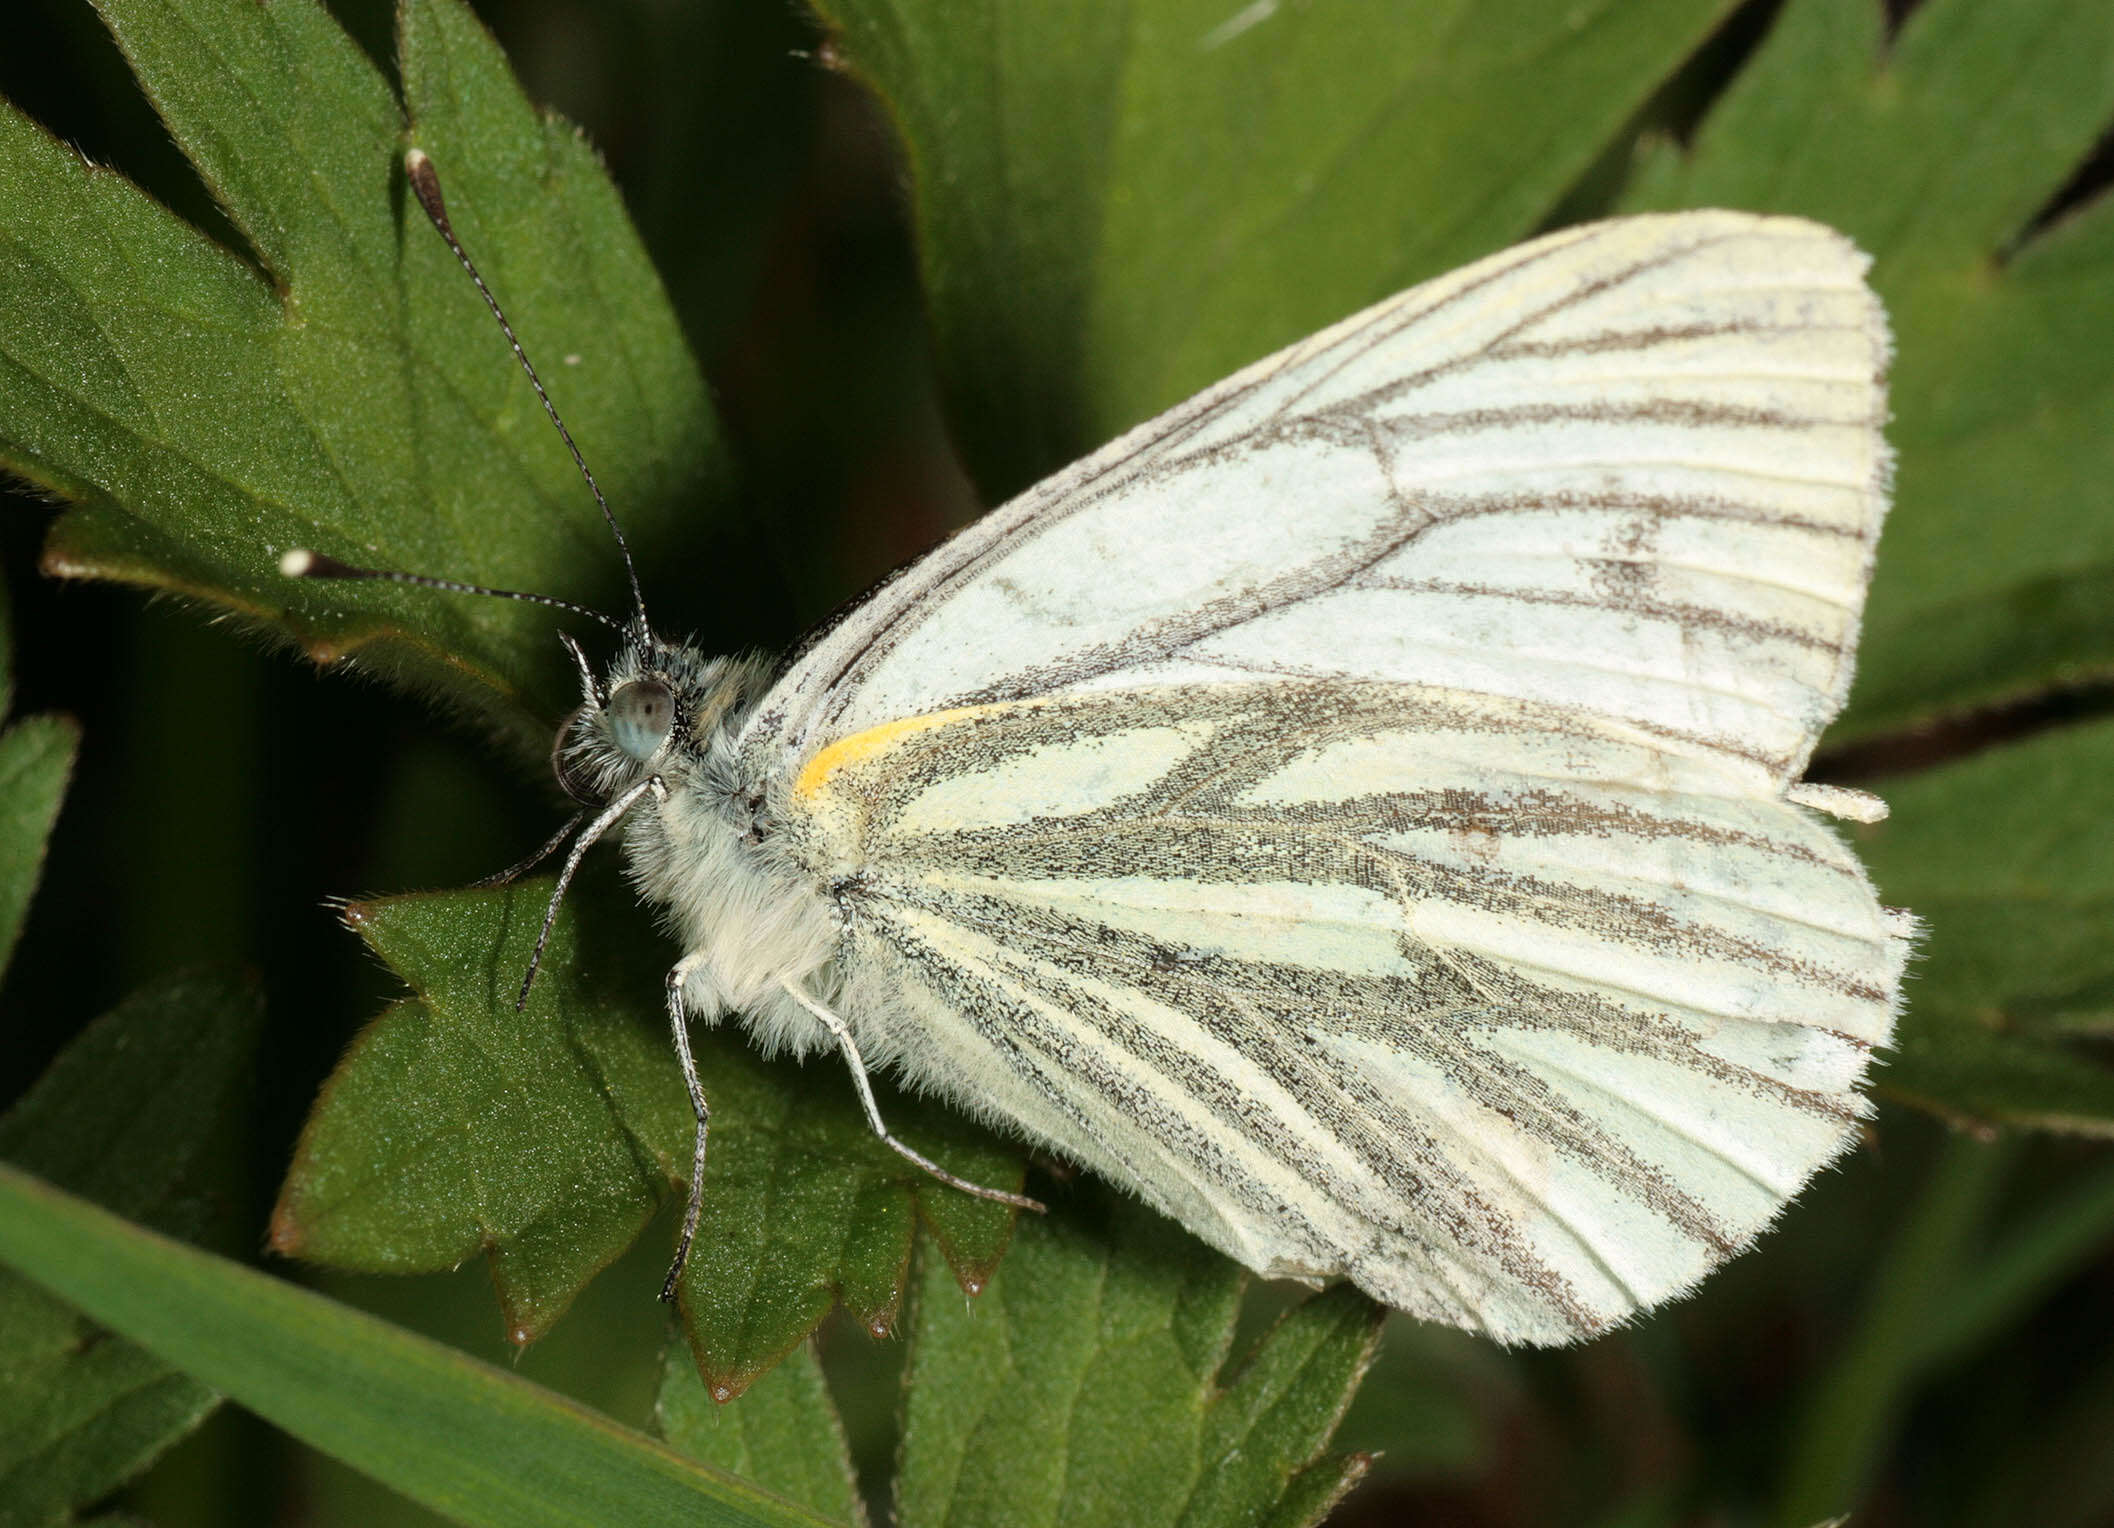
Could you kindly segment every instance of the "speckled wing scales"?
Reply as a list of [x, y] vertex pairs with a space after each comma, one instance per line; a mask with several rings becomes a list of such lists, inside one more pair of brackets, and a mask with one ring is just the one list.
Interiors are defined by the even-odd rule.
[[1853, 1135], [1870, 1047], [1886, 1040], [1906, 942], [1847, 850], [1801, 808], [1746, 793], [1739, 773], [1708, 754], [1685, 760], [1581, 711], [1439, 688], [1252, 681], [991, 704], [859, 736], [816, 758], [797, 787], [817, 842], [859, 872], [839, 887], [858, 981], [892, 994], [861, 1041], [985, 1114], [1014, 1121], [1137, 1191], [1243, 1262], [1270, 1273], [1349, 1277], [1391, 1305], [1516, 1341], [1559, 1342], [1590, 1334], [1682, 1289], [1743, 1244]]
[[803, 755], [874, 724], [957, 706], [1077, 690], [1280, 675], [1423, 683], [1575, 705], [1743, 760], [1761, 786], [1793, 780], [1847, 689], [1859, 617], [1887, 490], [1883, 376], [1890, 350], [1883, 313], [1862, 279], [1867, 260], [1838, 234], [1803, 220], [1700, 211], [1587, 225], [1532, 242], [1402, 294], [1253, 366], [998, 509], [920, 562], [808, 647], [749, 724], [750, 746]]
[[745, 727], [743, 759], [774, 786], [802, 863], [843, 914], [840, 1001], [867, 1054], [1049, 1142], [1138, 1191], [1247, 1265], [1275, 1273], [1349, 1277], [1397, 1307], [1520, 1341], [1569, 1341], [1667, 1297], [1744, 1243], [1852, 1136], [1870, 1050], [1888, 1038], [1911, 922], [1880, 907], [1854, 858], [1806, 807], [1866, 816], [1878, 803], [1797, 783], [1818, 734], [1842, 703], [1886, 494], [1885, 323], [1854, 247], [1799, 220], [1689, 212], [1572, 228], [1412, 290], [1254, 366], [992, 513], [886, 586], [798, 656]]

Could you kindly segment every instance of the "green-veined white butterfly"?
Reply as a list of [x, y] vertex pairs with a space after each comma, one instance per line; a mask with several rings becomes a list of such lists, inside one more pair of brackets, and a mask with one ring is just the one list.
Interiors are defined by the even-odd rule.
[[[881, 1065], [1126, 1186], [1263, 1274], [1352, 1281], [1391, 1306], [1521, 1343], [1579, 1339], [1681, 1291], [1752, 1238], [1856, 1134], [1871, 1049], [1888, 1041], [1914, 920], [1880, 905], [1855, 858], [1817, 814], [1874, 820], [1875, 799], [1798, 781], [1818, 735], [1843, 702], [1887, 490], [1885, 318], [1846, 239], [1798, 219], [1698, 211], [1568, 228], [1411, 290], [1250, 367], [991, 513], [874, 593], [776, 672], [662, 640], [636, 611], [606, 672], [580, 656], [584, 703], [559, 735], [559, 779], [593, 814], [568, 860], [621, 820], [634, 879], [682, 933], [668, 1007], [705, 1145], [705, 1103], [686, 1028], [738, 1012], [767, 1048], [842, 1051], [878, 1131], [864, 1068]], [[463, 587], [298, 554], [286, 570]], [[451, 243], [430, 164], [414, 151], [410, 178]]]

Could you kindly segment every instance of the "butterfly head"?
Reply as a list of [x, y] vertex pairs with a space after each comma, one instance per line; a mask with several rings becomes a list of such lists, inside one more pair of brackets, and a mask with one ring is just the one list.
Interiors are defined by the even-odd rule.
[[672, 785], [700, 769], [717, 735], [731, 730], [754, 691], [753, 664], [722, 657], [708, 657], [690, 643], [667, 642], [637, 623], [626, 628], [620, 650], [606, 669], [597, 673], [576, 641], [560, 634], [581, 675], [582, 703], [559, 725], [551, 762], [559, 786], [582, 807], [599, 808], [651, 777]]

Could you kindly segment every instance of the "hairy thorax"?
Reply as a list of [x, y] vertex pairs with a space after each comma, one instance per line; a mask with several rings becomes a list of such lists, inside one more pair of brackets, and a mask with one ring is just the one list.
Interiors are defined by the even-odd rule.
[[[664, 921], [685, 954], [684, 1008], [694, 1022], [715, 1023], [730, 1013], [743, 1013], [767, 1051], [788, 1049], [799, 1055], [832, 1043], [826, 1031], [782, 990], [787, 981], [826, 1001], [837, 986], [833, 960], [840, 932], [833, 907], [814, 870], [805, 865], [772, 800], [773, 782], [739, 759], [734, 745], [754, 688], [749, 695], [729, 696], [732, 704], [699, 706], [701, 726], [658, 767], [667, 793], [630, 815], [625, 842], [630, 874], [640, 894], [663, 910]], [[730, 663], [717, 681], [728, 689], [754, 686], [754, 678]]]

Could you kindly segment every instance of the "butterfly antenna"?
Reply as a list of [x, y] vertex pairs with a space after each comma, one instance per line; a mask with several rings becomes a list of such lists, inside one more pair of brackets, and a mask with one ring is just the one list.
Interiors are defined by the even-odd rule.
[[605, 519], [622, 556], [634, 604], [634, 622], [642, 632], [647, 625], [640, 582], [626, 538], [589, 467], [550, 398], [536, 370], [489, 287], [452, 228], [446, 211], [439, 179], [427, 153], [415, 147], [407, 151], [404, 162], [407, 178], [419, 204], [472, 280], [498, 324]]
[[526, 602], [557, 608], [592, 619], [622, 634], [623, 625], [600, 611], [553, 596], [489, 587], [429, 576], [355, 566], [307, 548], [293, 548], [281, 556], [278, 567], [282, 577], [378, 581]]

